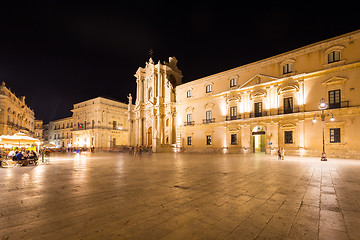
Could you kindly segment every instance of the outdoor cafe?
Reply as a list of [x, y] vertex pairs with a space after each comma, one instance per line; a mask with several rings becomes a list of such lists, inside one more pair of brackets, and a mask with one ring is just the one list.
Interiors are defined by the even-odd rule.
[[[12, 167], [18, 165], [23, 166], [32, 165], [36, 165], [39, 163], [40, 147], [41, 142], [39, 139], [33, 138], [21, 132], [19, 132], [13, 135], [1, 135], [0, 138], [1, 157], [0, 159], [1, 167]], [[45, 162], [44, 152], [47, 156], [46, 151], [43, 151], [41, 155], [42, 155], [42, 162]]]

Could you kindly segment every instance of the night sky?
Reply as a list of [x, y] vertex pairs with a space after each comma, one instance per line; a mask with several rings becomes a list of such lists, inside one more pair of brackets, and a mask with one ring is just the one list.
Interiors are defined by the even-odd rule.
[[278, 3], [274, 1], [250, 1], [246, 3], [242, 1], [189, 1], [148, 1], [144, 3], [137, 1], [101, 1], [17, 1], [2, 1], [0, 9], [0, 81], [5, 81], [7, 86], [18, 96], [25, 95], [27, 104], [35, 111], [36, 117], [46, 122], [71, 115], [72, 104], [99, 96], [107, 96], [127, 103], [127, 95], [131, 92], [135, 99], [136, 86], [135, 73], [138, 67], [143, 67], [149, 58], [149, 48], [154, 49], [154, 61], [167, 61], [169, 56], [175, 56], [178, 60], [178, 66], [183, 72], [183, 83], [259, 60], [329, 38], [360, 29], [360, 23], [357, 7], [346, 4], [334, 4], [329, 2], [324, 6], [314, 1], [311, 5], [304, 4]]

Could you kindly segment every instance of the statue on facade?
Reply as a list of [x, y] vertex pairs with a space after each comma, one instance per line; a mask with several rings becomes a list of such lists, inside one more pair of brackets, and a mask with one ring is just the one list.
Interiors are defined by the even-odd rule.
[[129, 97], [127, 97], [129, 101], [129, 104], [132, 104], [132, 96], [130, 92], [128, 96]]

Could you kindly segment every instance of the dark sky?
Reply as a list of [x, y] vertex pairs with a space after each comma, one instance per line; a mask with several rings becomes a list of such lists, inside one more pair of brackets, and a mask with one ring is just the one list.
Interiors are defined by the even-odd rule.
[[0, 14], [0, 81], [4, 81], [18, 96], [25, 95], [27, 104], [35, 111], [36, 117], [46, 122], [71, 115], [72, 104], [98, 96], [108, 96], [127, 103], [128, 92], [135, 96], [136, 84], [134, 75], [138, 67], [143, 67], [149, 57], [148, 53], [150, 48], [154, 49], [154, 60], [168, 60], [168, 56], [175, 56], [179, 61], [178, 66], [183, 72], [185, 82], [249, 63], [335, 36], [359, 29], [360, 25], [357, 7], [347, 4], [317, 3], [307, 4], [297, 0], [295, 5], [287, 1], [282, 3], [274, 1], [249, 1], [245, 4], [241, 1], [148, 1], [144, 3], [137, 1], [99, 1], [57, 1], [53, 0], [15, 1], [1, 1]]

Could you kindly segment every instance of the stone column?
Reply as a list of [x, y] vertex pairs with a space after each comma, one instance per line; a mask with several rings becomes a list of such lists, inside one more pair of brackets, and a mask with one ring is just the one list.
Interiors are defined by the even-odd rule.
[[304, 124], [304, 120], [299, 120], [298, 123], [298, 135], [297, 133], [298, 139], [295, 139], [296, 142], [296, 140], [298, 141], [298, 145], [299, 149], [304, 149], [305, 145], [305, 137]]
[[246, 124], [245, 124], [241, 126], [241, 131], [240, 129], [241, 137], [241, 147], [242, 151], [244, 154], [253, 152], [252, 151], [251, 146], [250, 140], [251, 142], [251, 132], [250, 125]]

